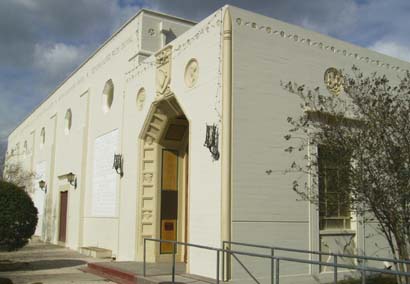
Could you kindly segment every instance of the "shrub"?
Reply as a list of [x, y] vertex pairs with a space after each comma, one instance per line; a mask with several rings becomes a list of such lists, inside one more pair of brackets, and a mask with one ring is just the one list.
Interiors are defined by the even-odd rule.
[[30, 237], [34, 234], [38, 219], [37, 215], [38, 211], [29, 195], [25, 191], [14, 184], [4, 181], [0, 181], [0, 250], [16, 250], [26, 245]]

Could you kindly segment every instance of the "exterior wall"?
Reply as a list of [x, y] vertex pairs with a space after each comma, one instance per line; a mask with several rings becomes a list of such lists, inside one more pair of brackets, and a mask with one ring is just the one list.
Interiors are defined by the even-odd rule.
[[[203, 146], [206, 135], [206, 125], [216, 124], [222, 137], [222, 85], [230, 82], [222, 82], [222, 19], [226, 8], [230, 10], [233, 24], [232, 169], [232, 213], [231, 232], [233, 241], [238, 241], [314, 250], [319, 250], [321, 237], [330, 243], [343, 238], [339, 231], [326, 236], [319, 232], [317, 208], [304, 201], [300, 201], [290, 188], [295, 177], [308, 181], [309, 177], [300, 177], [283, 173], [295, 158], [285, 153], [284, 148], [288, 145], [283, 138], [289, 128], [285, 118], [300, 114], [299, 101], [280, 88], [280, 81], [295, 81], [326, 89], [323, 83], [323, 73], [329, 66], [349, 71], [353, 64], [357, 65], [365, 72], [379, 71], [395, 81], [409, 66], [403, 62], [265, 17], [232, 7], [224, 7], [190, 29], [191, 22], [143, 10], [100, 48], [18, 127], [9, 136], [9, 154], [7, 163], [20, 162], [27, 170], [42, 172], [41, 178], [47, 182], [48, 193], [44, 195], [37, 185], [32, 197], [40, 204], [44, 200], [44, 211], [36, 233], [46, 240], [58, 243], [60, 204], [60, 192], [68, 190], [68, 206], [66, 246], [77, 249], [83, 246], [94, 246], [111, 249], [118, 260], [141, 260], [143, 239], [141, 206], [144, 132], [153, 109], [166, 102], [167, 97], [157, 95], [160, 84], [156, 53], [165, 45], [164, 32], [171, 30], [177, 37], [172, 43], [169, 90], [189, 122], [188, 201], [187, 242], [220, 248], [224, 223], [222, 214], [221, 160], [213, 161], [208, 149]], [[374, 223], [362, 228], [356, 221], [354, 230], [343, 233], [353, 237], [358, 253], [382, 256], [388, 254], [381, 237], [374, 233]], [[215, 277], [216, 252], [189, 249], [187, 258], [189, 273]], [[97, 199], [95, 187], [102, 178], [114, 177], [113, 191], [108, 202], [113, 202], [114, 212], [97, 214], [94, 206]], [[298, 277], [307, 283], [309, 273], [319, 273], [318, 267], [289, 263], [281, 265], [281, 275], [293, 276], [285, 278], [292, 283]], [[269, 280], [270, 261], [241, 258], [249, 269], [260, 279]], [[124, 159], [124, 177], [117, 176], [104, 159], [106, 153], [120, 153]], [[150, 236], [159, 239], [159, 191], [152, 195], [152, 223], [155, 227]], [[110, 79], [114, 84], [114, 98], [111, 108], [106, 113], [103, 109], [103, 94], [105, 85]], [[187, 64], [192, 58], [198, 61], [197, 80], [193, 86], [188, 86], [185, 75]], [[233, 270], [236, 280], [248, 282], [248, 277], [234, 261]], [[64, 131], [66, 112], [69, 108], [72, 112], [72, 126], [69, 132]], [[66, 175], [71, 172], [77, 176], [77, 189], [68, 184]], [[46, 131], [45, 144], [41, 145], [40, 133], [43, 126]], [[107, 142], [107, 137], [114, 132], [119, 133], [115, 141]], [[106, 176], [95, 176], [95, 170], [107, 172]], [[108, 151], [98, 151], [101, 140]], [[143, 87], [146, 96], [138, 96]], [[157, 172], [160, 164], [159, 157], [156, 161]], [[305, 256], [282, 253], [289, 256], [300, 257]], [[28, 146], [24, 151], [24, 140]]]
[[[172, 59], [170, 89], [189, 122], [189, 127], [188, 232], [188, 241], [219, 247], [221, 242], [220, 203], [220, 161], [213, 161], [208, 149], [203, 146], [206, 134], [206, 125], [215, 124], [221, 129], [220, 121], [221, 115], [221, 11], [218, 11], [182, 35], [193, 23], [164, 15], [144, 11], [126, 25], [105, 44], [24, 121], [9, 137], [9, 145], [20, 143], [34, 131], [35, 144], [32, 153], [24, 160], [34, 172], [37, 165], [44, 162], [46, 166], [46, 180], [48, 188], [44, 222], [38, 234], [47, 240], [57, 243], [59, 234], [60, 192], [67, 191], [68, 197], [66, 246], [76, 249], [85, 246], [94, 246], [111, 249], [118, 260], [134, 260], [142, 258], [142, 238], [138, 237], [139, 218], [138, 214], [139, 194], [141, 183], [139, 173], [142, 157], [140, 152], [141, 134], [151, 106], [159, 101], [157, 94], [157, 70], [155, 53], [164, 46], [164, 40], [161, 30], [171, 30], [178, 38], [172, 41]], [[96, 147], [96, 143], [114, 131], [118, 131], [118, 143], [105, 145], [110, 152], [116, 146], [115, 152], [124, 155], [124, 176], [115, 175], [115, 193], [111, 196], [115, 204], [115, 213], [108, 216], [96, 214], [93, 206], [96, 198], [94, 188], [100, 178], [93, 173], [103, 161]], [[188, 252], [188, 265], [191, 273], [214, 277], [215, 254], [191, 248]], [[197, 81], [191, 88], [185, 82], [185, 69], [190, 59], [196, 59], [199, 65]], [[111, 108], [103, 112], [103, 95], [105, 83], [111, 79], [114, 86], [114, 96]], [[69, 108], [72, 113], [72, 126], [69, 132], [65, 131], [65, 114]], [[66, 175], [71, 172], [77, 176], [77, 189], [68, 184]], [[46, 144], [40, 147], [40, 132], [43, 126], [46, 130]], [[142, 87], [145, 91], [145, 99], [141, 100], [136, 96]], [[152, 237], [159, 238], [159, 227]]]
[[[295, 159], [302, 159], [284, 152], [289, 143], [283, 138], [291, 127], [286, 121], [287, 117], [294, 117], [300, 114], [299, 99], [283, 90], [280, 83], [291, 81], [313, 87], [319, 86], [322, 91], [327, 92], [322, 78], [326, 69], [332, 67], [349, 72], [354, 64], [365, 73], [376, 72], [387, 75], [392, 81], [397, 81], [397, 76], [404, 76], [404, 71], [410, 67], [407, 63], [297, 27], [236, 8], [231, 7], [233, 26], [233, 151], [232, 222], [232, 240], [237, 241], [303, 249], [319, 250], [320, 237], [331, 246], [332, 252], [343, 252], [341, 248], [344, 244], [334, 245], [337, 240], [345, 243], [345, 237], [341, 238], [340, 232], [335, 232], [331, 235], [323, 235], [319, 230], [317, 208], [300, 199], [291, 189], [293, 180], [297, 179], [302, 183], [309, 180], [309, 176], [298, 176], [284, 173]], [[354, 223], [353, 230], [347, 234], [353, 237], [359, 254], [384, 256], [389, 253], [380, 236], [369, 235], [369, 227], [364, 238], [362, 226]], [[281, 275], [295, 275], [317, 273], [319, 268], [293, 263], [282, 263], [281, 268]], [[268, 261], [257, 261], [253, 260], [244, 262], [252, 272], [268, 281], [270, 268]], [[248, 281], [249, 277], [233, 260], [235, 277]], [[298, 255], [284, 253], [280, 255], [294, 256]], [[287, 281], [293, 282], [295, 278], [289, 277]]]
[[[208, 149], [203, 146], [206, 134], [206, 125], [216, 123], [220, 129], [221, 101], [221, 75], [220, 64], [221, 44], [220, 40], [221, 26], [221, 11], [217, 11], [190, 30], [171, 42], [172, 48], [171, 78], [170, 89], [183, 111], [189, 122], [189, 170], [188, 191], [189, 199], [188, 242], [219, 247], [221, 242], [220, 233], [220, 161], [213, 161]], [[123, 127], [128, 133], [123, 145], [125, 157], [130, 157], [125, 160], [125, 170], [137, 173], [139, 169], [136, 163], [139, 154], [140, 136], [151, 107], [152, 103], [158, 102], [157, 94], [155, 57], [148, 57], [141, 66], [130, 69], [126, 75], [126, 91], [124, 107], [125, 118]], [[188, 252], [188, 266], [191, 273], [214, 277], [216, 254], [191, 248]], [[199, 67], [199, 74], [197, 83], [191, 88], [186, 85], [184, 75], [187, 63], [193, 58], [197, 60]], [[137, 198], [136, 193], [140, 190], [142, 182], [132, 176], [128, 180], [125, 176], [122, 190], [129, 192], [122, 198]], [[141, 88], [145, 89], [145, 99], [142, 104], [142, 108], [138, 111], [137, 95]], [[138, 258], [142, 257], [142, 243], [140, 239], [137, 250]], [[120, 242], [122, 246], [126, 249], [127, 242]], [[134, 212], [139, 212], [139, 208], [133, 208]], [[144, 232], [136, 232], [136, 236], [140, 234]], [[160, 225], [155, 225], [158, 230]], [[154, 219], [159, 217], [154, 215]]]
[[[45, 166], [45, 176], [48, 192], [45, 196], [45, 213], [39, 223], [36, 233], [44, 239], [57, 243], [59, 228], [60, 191], [68, 191], [67, 230], [65, 246], [76, 249], [83, 246], [95, 246], [111, 249], [117, 258], [130, 260], [135, 258], [135, 227], [129, 224], [136, 224], [136, 172], [131, 170], [137, 162], [137, 156], [123, 180], [116, 176], [115, 215], [100, 217], [92, 213], [93, 183], [95, 140], [101, 136], [116, 129], [119, 129], [118, 149], [121, 153], [123, 141], [129, 139], [122, 127], [124, 122], [125, 72], [145, 57], [141, 53], [141, 22], [144, 17], [150, 17], [156, 20], [150, 22], [156, 29], [162, 21], [173, 28], [177, 37], [194, 23], [180, 19], [158, 14], [143, 10], [126, 24], [71, 75], [9, 135], [9, 154], [18, 142], [21, 150], [24, 141], [28, 140], [28, 151], [24, 155], [20, 149], [20, 156], [15, 150], [13, 157], [9, 156], [6, 163], [19, 162], [27, 169], [35, 172], [38, 165]], [[110, 79], [114, 82], [114, 99], [110, 110], [105, 113], [102, 109], [102, 94], [105, 83]], [[64, 116], [69, 108], [72, 112], [72, 127], [68, 134], [64, 130], [65, 123]], [[66, 175], [71, 172], [77, 176], [77, 189], [68, 184]], [[40, 132], [44, 126], [46, 135], [44, 145], [40, 145]], [[148, 46], [145, 54], [155, 52], [159, 45]], [[134, 186], [128, 189], [127, 181], [133, 180]], [[144, 38], [145, 41], [158, 41], [158, 39]], [[122, 152], [126, 154], [136, 151], [132, 149]], [[131, 163], [131, 157], [127, 157], [126, 163]], [[33, 195], [40, 191], [37, 187]], [[135, 144], [130, 144], [135, 148]]]

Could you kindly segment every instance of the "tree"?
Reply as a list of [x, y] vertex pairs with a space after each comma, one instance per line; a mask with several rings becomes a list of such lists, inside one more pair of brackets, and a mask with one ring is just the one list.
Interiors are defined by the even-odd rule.
[[34, 234], [38, 219], [37, 214], [38, 213], [29, 195], [17, 185], [4, 181], [0, 181], [0, 250], [16, 250], [26, 245], [30, 237]]
[[7, 147], [7, 142], [3, 141], [0, 140], [0, 180], [3, 176], [4, 166], [5, 162], [5, 158]]
[[[318, 204], [321, 226], [325, 226], [327, 214], [339, 213], [346, 209], [364, 217], [371, 216], [378, 221], [378, 228], [385, 237], [394, 257], [398, 259], [409, 259], [410, 249], [410, 73], [406, 74], [397, 85], [392, 85], [386, 76], [381, 76], [375, 73], [365, 76], [357, 67], [353, 66], [351, 74], [343, 74], [339, 83], [345, 92], [341, 95], [323, 94], [319, 88], [311, 89], [293, 82], [283, 84], [284, 89], [300, 97], [303, 115], [288, 118], [291, 127], [285, 139], [294, 144], [285, 149], [290, 153], [305, 152], [310, 148], [310, 155], [304, 155], [304, 159], [292, 163], [290, 170], [309, 174], [313, 177], [309, 182], [301, 183], [297, 180], [293, 182], [293, 189], [305, 199]], [[400, 271], [410, 271], [410, 267], [397, 266]], [[323, 197], [326, 187], [331, 188], [329, 196]], [[325, 161], [331, 161], [338, 166], [332, 167]], [[406, 279], [398, 279], [399, 283], [405, 283]]]
[[35, 189], [34, 186], [34, 181], [36, 177], [35, 173], [29, 170], [24, 169], [24, 167], [19, 163], [8, 162], [5, 166], [3, 177], [4, 180], [15, 184], [29, 193], [33, 193]]

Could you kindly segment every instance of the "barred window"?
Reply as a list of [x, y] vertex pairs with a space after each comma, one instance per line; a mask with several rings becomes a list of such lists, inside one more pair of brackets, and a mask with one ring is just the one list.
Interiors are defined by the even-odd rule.
[[350, 165], [350, 153], [342, 149], [334, 148], [328, 147], [330, 146], [319, 145], [318, 150], [319, 180], [319, 208], [320, 230], [335, 229], [351, 229], [351, 223], [350, 202], [349, 177], [348, 173]]

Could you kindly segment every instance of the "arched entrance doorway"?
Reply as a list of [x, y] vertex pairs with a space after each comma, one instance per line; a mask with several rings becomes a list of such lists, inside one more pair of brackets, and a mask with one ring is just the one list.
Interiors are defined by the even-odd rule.
[[[153, 103], [145, 121], [140, 137], [140, 168], [138, 224], [137, 256], [141, 260], [144, 238], [158, 238], [168, 240], [188, 241], [188, 188], [189, 122], [173, 94]], [[148, 241], [147, 250], [147, 260], [155, 261], [169, 258], [173, 251], [172, 245], [164, 243], [160, 245]], [[179, 247], [177, 251], [177, 260], [182, 261], [187, 261], [187, 250], [183, 247]]]

